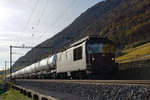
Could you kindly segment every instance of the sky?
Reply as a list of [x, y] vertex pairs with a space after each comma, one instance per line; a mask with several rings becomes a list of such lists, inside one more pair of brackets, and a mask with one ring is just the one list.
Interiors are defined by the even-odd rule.
[[[103, 1], [101, 0], [0, 0], [0, 70], [4, 69], [5, 63], [5, 61], [8, 61], [6, 67], [10, 67], [9, 65], [10, 49], [10, 45], [15, 46], [20, 46], [24, 45], [27, 46], [31, 46], [33, 47], [42, 42], [50, 38], [62, 30], [74, 21], [80, 14], [84, 12], [89, 8], [96, 4], [97, 3]], [[15, 61], [20, 57], [26, 54], [26, 52], [30, 50], [31, 49], [19, 49], [13, 48], [12, 60]]]

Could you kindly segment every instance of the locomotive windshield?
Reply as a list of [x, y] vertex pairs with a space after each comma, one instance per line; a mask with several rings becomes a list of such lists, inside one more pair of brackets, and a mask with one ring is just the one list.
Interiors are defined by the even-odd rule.
[[114, 45], [111, 43], [88, 43], [87, 46], [87, 52], [90, 53], [114, 53]]

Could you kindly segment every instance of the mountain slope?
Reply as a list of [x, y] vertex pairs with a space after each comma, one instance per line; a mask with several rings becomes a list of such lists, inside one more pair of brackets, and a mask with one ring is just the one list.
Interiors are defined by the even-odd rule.
[[[51, 38], [38, 45], [39, 46], [53, 46], [53, 53], [55, 53], [67, 46], [68, 46], [69, 43], [74, 42], [70, 40], [66, 41], [68, 37], [72, 37], [76, 40], [85, 36], [90, 35], [96, 35], [105, 36], [107, 35], [109, 39], [113, 40], [115, 42], [117, 50], [121, 49], [134, 47], [150, 41], [150, 1], [148, 0], [106, 0], [97, 4], [89, 9], [85, 12], [83, 13], [76, 19], [70, 25], [60, 32]], [[51, 54], [51, 49], [36, 49], [34, 48], [33, 50], [28, 52], [25, 56], [20, 58], [18, 61], [30, 61], [30, 63], [32, 63], [36, 62], [45, 57], [46, 57]], [[16, 62], [13, 66], [24, 66], [28, 64], [20, 64]]]
[[150, 43], [146, 43], [146, 44], [139, 46], [138, 46], [134, 48], [132, 48], [128, 50], [125, 50], [121, 51], [125, 54], [124, 55], [117, 58], [116, 59], [117, 62], [121, 63], [130, 62], [134, 61], [141, 60], [149, 59], [150, 57]]

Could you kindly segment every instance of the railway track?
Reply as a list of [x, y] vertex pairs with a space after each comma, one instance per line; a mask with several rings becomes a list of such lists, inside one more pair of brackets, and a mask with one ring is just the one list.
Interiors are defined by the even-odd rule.
[[106, 99], [113, 99], [115, 100], [119, 98], [122, 99], [131, 99], [146, 100], [150, 100], [150, 80], [63, 80], [37, 79], [17, 79], [16, 81], [16, 85], [17, 85], [24, 88], [19, 90], [23, 91], [27, 90], [27, 94], [29, 92], [28, 89], [37, 92], [37, 93], [32, 92], [32, 96], [33, 98], [35, 94], [36, 95], [39, 97], [41, 96], [37, 94], [38, 93], [43, 95], [47, 95], [42, 98], [48, 96], [60, 99], [67, 100], [96, 100], [98, 99], [96, 98], [101, 98], [97, 100], [102, 100], [101, 99], [102, 97]]
[[59, 83], [57, 82], [62, 83], [72, 83], [87, 84], [104, 84], [119, 85], [137, 85], [150, 86], [150, 80], [51, 80], [47, 79], [49, 80], [39, 79], [19, 79], [15, 81], [27, 81], [42, 82], [55, 82]]

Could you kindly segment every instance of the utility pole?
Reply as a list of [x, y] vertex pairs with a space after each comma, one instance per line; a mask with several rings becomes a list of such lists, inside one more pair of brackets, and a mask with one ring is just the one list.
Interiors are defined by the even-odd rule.
[[5, 71], [3, 66], [3, 79], [4, 81], [5, 72], [4, 74]]
[[10, 82], [12, 82], [12, 46], [10, 46]]
[[[33, 47], [29, 46], [21, 45], [23, 46], [14, 46], [10, 45], [10, 82], [12, 82], [12, 53], [13, 55], [12, 50], [14, 48], [20, 48], [29, 49], [33, 49]], [[47, 49], [45, 48], [51, 48], [52, 50], [52, 54], [53, 52], [53, 47], [49, 47], [43, 46], [44, 47], [40, 46], [34, 47], [36, 49], [45, 49], [43, 48]]]
[[[9, 68], [7, 69], [7, 65], [8, 65], [7, 63], [10, 63], [11, 62], [11, 63], [14, 63], [15, 61], [5, 61], [5, 72], [4, 73], [5, 73], [5, 79], [6, 79], [6, 75], [7, 75], [7, 70], [9, 71], [12, 72], [12, 69], [10, 69]], [[30, 62], [29, 61], [21, 61], [16, 63], [27, 63], [30, 64]], [[12, 64], [11, 64], [12, 65]], [[11, 68], [11, 67], [10, 68]]]
[[5, 81], [6, 79], [6, 73], [7, 75], [6, 71], [7, 61], [5, 61]]

